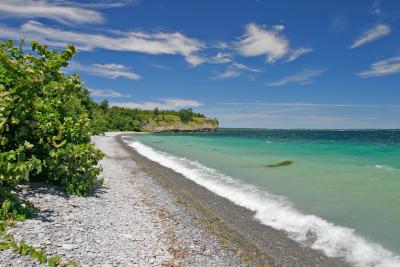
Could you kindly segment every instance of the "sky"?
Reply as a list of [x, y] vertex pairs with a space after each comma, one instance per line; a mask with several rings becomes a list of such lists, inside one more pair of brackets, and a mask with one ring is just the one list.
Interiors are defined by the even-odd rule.
[[221, 127], [294, 128], [400, 128], [400, 1], [378, 0], [331, 1], [203, 0], [199, 1], [171, 0], [101, 0], [85, 1], [63, 0], [0, 0], [0, 39], [34, 39], [60, 51], [68, 42], [77, 46], [78, 54], [64, 71], [68, 74], [79, 73], [95, 101], [109, 100], [110, 105], [146, 109], [178, 109], [191, 107], [196, 111], [219, 119]]

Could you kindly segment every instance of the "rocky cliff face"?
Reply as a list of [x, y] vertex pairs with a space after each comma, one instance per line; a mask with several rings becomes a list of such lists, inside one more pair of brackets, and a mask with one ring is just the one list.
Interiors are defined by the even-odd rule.
[[212, 131], [218, 129], [218, 122], [216, 119], [202, 118], [194, 118], [190, 121], [186, 123], [182, 122], [178, 117], [171, 117], [167, 119], [151, 120], [143, 127], [145, 131], [152, 132], [171, 132], [194, 131]]

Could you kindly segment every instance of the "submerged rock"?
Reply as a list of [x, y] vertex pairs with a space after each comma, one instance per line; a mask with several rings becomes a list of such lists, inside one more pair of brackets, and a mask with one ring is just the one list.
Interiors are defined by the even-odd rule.
[[268, 167], [272, 168], [277, 167], [287, 166], [292, 164], [295, 162], [291, 160], [286, 160], [275, 164], [266, 164], [262, 166], [267, 167]]

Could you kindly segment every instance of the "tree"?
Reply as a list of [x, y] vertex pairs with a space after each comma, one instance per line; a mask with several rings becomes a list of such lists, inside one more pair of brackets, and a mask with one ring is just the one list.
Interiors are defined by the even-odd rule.
[[187, 122], [191, 121], [193, 113], [191, 109], [181, 109], [178, 113], [179, 116], [181, 121], [184, 123], [189, 123]]
[[102, 111], [106, 112], [107, 111], [109, 107], [109, 103], [107, 99], [103, 100], [101, 103], [100, 101], [99, 107]]

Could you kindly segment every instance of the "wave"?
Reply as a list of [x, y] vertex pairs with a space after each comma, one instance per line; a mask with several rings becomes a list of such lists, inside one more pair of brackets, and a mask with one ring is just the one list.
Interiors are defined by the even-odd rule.
[[373, 167], [386, 170], [393, 171], [396, 169], [386, 165], [374, 165]]
[[158, 151], [137, 141], [128, 144], [140, 154], [161, 165], [171, 169], [200, 185], [240, 206], [244, 207], [255, 212], [255, 218], [264, 224], [279, 230], [283, 230], [287, 232], [289, 237], [314, 249], [321, 250], [328, 256], [343, 258], [351, 264], [358, 267], [389, 267], [400, 266], [400, 256], [396, 256], [391, 252], [385, 249], [379, 244], [373, 243], [354, 233], [353, 229], [335, 225], [317, 216], [304, 214], [293, 207], [289, 201], [282, 197], [274, 195], [256, 188], [255, 186], [244, 184], [232, 177], [223, 174], [214, 169], [209, 168], [196, 161], [185, 158], [174, 156], [165, 152]]

